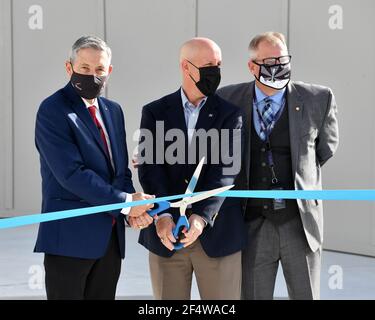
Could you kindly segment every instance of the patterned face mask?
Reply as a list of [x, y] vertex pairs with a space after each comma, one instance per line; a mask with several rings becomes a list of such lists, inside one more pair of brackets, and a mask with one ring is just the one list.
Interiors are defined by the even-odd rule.
[[257, 80], [266, 86], [275, 89], [279, 90], [284, 88], [289, 83], [291, 74], [291, 63], [283, 64], [276, 64], [272, 65], [260, 64], [254, 61], [252, 61], [260, 67], [258, 76], [255, 76]]

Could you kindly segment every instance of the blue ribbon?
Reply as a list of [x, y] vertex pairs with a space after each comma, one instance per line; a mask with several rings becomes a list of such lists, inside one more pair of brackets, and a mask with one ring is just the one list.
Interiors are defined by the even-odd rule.
[[[368, 190], [273, 190], [261, 191], [239, 190], [226, 191], [216, 196], [225, 197], [248, 198], [288, 199], [321, 200], [337, 200], [360, 201], [375, 201], [375, 190], [370, 189]], [[97, 213], [123, 209], [124, 208], [147, 204], [156, 203], [162, 201], [169, 201], [199, 194], [200, 192], [190, 194], [183, 194], [146, 200], [136, 201], [126, 203], [122, 202], [121, 203], [84, 208], [69, 210], [22, 216], [0, 219], [0, 229], [13, 228], [38, 223], [76, 217]]]
[[182, 198], [186, 196], [192, 196], [193, 194], [186, 195], [182, 194], [180, 195], [170, 196], [138, 201], [128, 202], [127, 203], [123, 202], [115, 204], [106, 205], [91, 207], [61, 211], [51, 212], [40, 214], [35, 214], [2, 219], [0, 219], [0, 229], [4, 229], [28, 225], [38, 223], [58, 220], [88, 215], [96, 213], [106, 212], [120, 209], [130, 207], [147, 204], [156, 203], [160, 201], [167, 201], [174, 200]]
[[371, 189], [367, 190], [275, 190], [259, 191], [237, 190], [232, 191], [230, 190], [219, 195], [225, 197], [250, 198], [258, 198], [281, 199], [292, 199], [315, 200], [337, 200], [360, 201], [375, 201], [375, 189]]

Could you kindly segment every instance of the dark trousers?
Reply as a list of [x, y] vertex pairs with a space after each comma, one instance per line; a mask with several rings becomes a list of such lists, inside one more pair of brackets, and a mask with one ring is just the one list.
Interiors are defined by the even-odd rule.
[[84, 259], [69, 257], [46, 254], [44, 260], [46, 291], [48, 300], [93, 300], [97, 299], [110, 300], [115, 299], [116, 288], [121, 269], [121, 259], [117, 236], [116, 228], [113, 228], [111, 237], [106, 254], [101, 259]]

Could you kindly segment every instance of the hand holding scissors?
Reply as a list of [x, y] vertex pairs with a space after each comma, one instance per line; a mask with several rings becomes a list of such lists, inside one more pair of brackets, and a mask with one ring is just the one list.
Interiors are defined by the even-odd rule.
[[[172, 203], [168, 201], [162, 201], [157, 204], [155, 209], [147, 211], [150, 216], [152, 217], [161, 212], [170, 208], [179, 208], [180, 212], [180, 216], [175, 227], [174, 227], [172, 232], [174, 237], [177, 241], [174, 245], [174, 249], [177, 250], [182, 249], [184, 245], [180, 241], [179, 242], [182, 230], [188, 231], [190, 227], [189, 221], [186, 216], [186, 209], [192, 204], [203, 200], [221, 193], [230, 189], [234, 186], [230, 185], [203, 192], [197, 195], [184, 197], [182, 200]], [[196, 169], [192, 177], [186, 190], [185, 194], [191, 194], [193, 193], [199, 177], [205, 158], [202, 158]]]

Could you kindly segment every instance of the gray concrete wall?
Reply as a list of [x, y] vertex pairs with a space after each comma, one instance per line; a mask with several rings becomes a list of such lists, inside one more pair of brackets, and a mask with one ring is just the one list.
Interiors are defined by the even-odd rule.
[[[336, 156], [323, 170], [325, 188], [374, 188], [375, 182], [374, 118], [375, 112], [373, 95], [375, 44], [373, 40], [375, 2], [371, 0], [323, 0], [319, 1], [297, 0], [131, 0], [118, 1], [97, 0], [62, 1], [0, 0], [0, 67], [1, 73], [0, 100], [0, 217], [40, 212], [40, 181], [38, 157], [34, 144], [34, 125], [36, 112], [40, 102], [67, 82], [64, 66], [71, 44], [82, 34], [95, 34], [106, 39], [113, 50], [113, 70], [107, 91], [107, 96], [122, 104], [126, 118], [129, 152], [136, 146], [132, 136], [139, 124], [141, 107], [147, 103], [179, 88], [178, 51], [181, 43], [196, 35], [209, 37], [215, 40], [223, 49], [222, 85], [251, 80], [247, 67], [247, 44], [255, 34], [269, 30], [281, 31], [287, 35], [291, 54], [294, 79], [330, 86], [335, 93], [339, 108], [341, 144]], [[374, 204], [369, 202], [325, 202], [325, 248], [375, 255], [375, 219]]]

